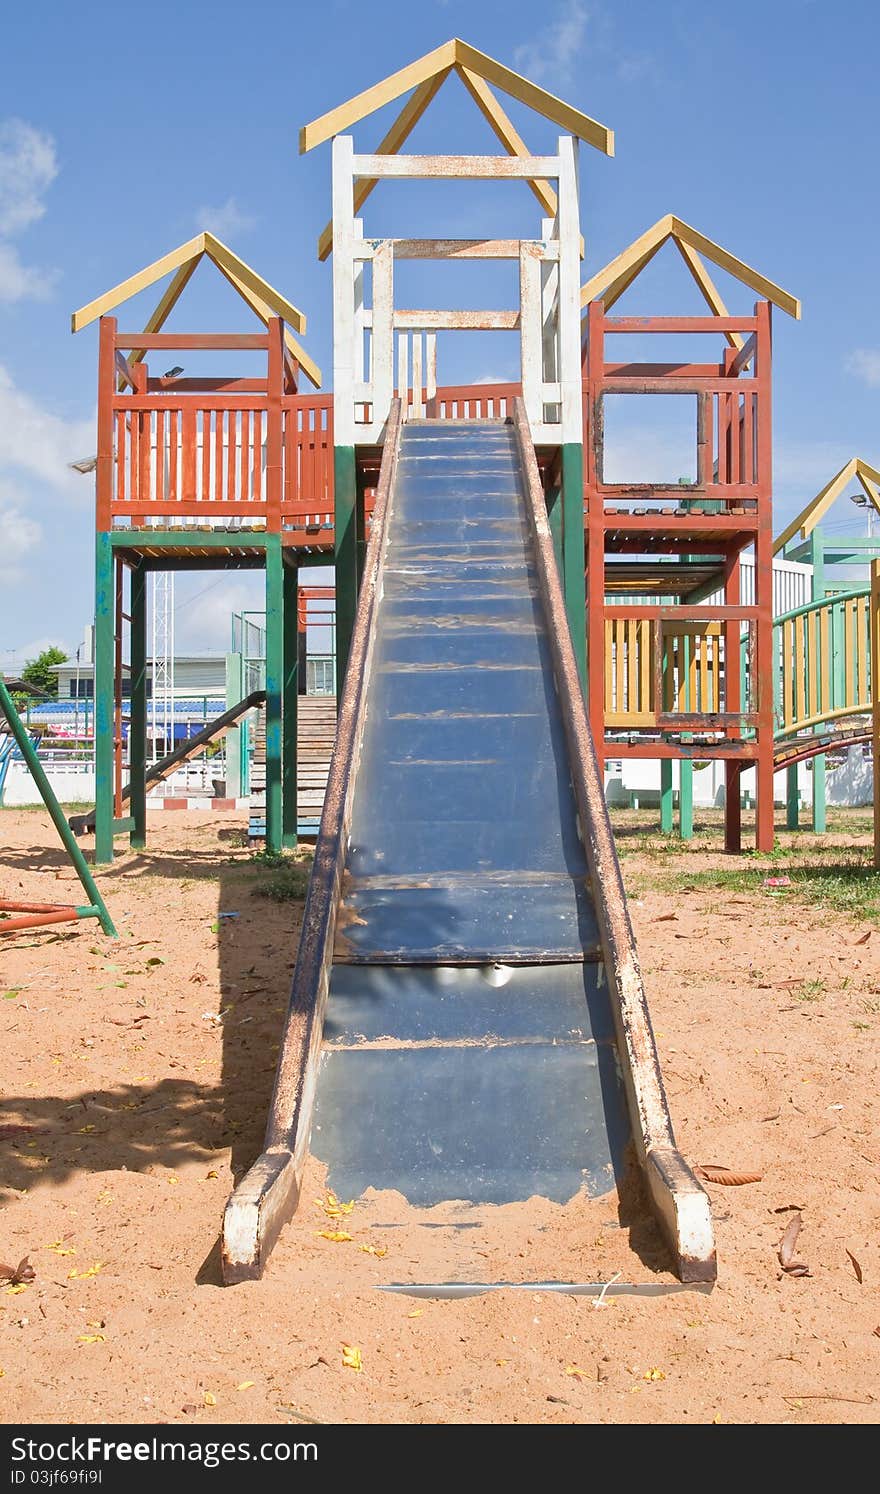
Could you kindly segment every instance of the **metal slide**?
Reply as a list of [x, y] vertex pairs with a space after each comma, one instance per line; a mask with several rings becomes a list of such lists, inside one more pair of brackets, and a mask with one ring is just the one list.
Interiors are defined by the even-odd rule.
[[711, 1280], [715, 1274], [709, 1201], [675, 1149], [613, 843], [568, 631], [539, 477], [524, 412], [514, 422], [390, 424], [333, 763], [265, 1150], [227, 1205], [223, 1249], [226, 1280], [259, 1275], [278, 1231], [295, 1204], [309, 1144], [340, 1197], [393, 1188], [417, 1207], [464, 1199], [475, 1205], [517, 1203], [537, 1194], [557, 1202], [611, 1192], [633, 1158], [639, 1163], [683, 1280]]

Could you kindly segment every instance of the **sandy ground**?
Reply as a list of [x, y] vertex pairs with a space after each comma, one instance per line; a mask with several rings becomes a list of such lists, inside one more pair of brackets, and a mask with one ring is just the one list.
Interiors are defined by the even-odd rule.
[[[256, 895], [265, 873], [242, 846], [243, 817], [174, 814], [151, 819], [149, 853], [123, 852], [99, 880], [122, 937], [110, 942], [93, 923], [4, 939], [0, 945], [3, 1113], [0, 1119], [0, 1259], [13, 1266], [27, 1253], [37, 1275], [30, 1284], [0, 1286], [0, 1415], [5, 1421], [266, 1422], [875, 1422], [880, 1401], [880, 1142], [877, 1135], [877, 1037], [880, 1024], [880, 930], [777, 890], [671, 892], [665, 874], [751, 864], [704, 848], [667, 856], [623, 826], [624, 867], [679, 1144], [690, 1162], [761, 1171], [763, 1181], [734, 1189], [710, 1185], [719, 1245], [719, 1283], [712, 1293], [591, 1299], [519, 1290], [442, 1303], [379, 1293], [379, 1282], [434, 1278], [456, 1261], [455, 1209], [416, 1216], [394, 1197], [373, 1196], [337, 1217], [314, 1166], [296, 1220], [286, 1229], [263, 1281], [225, 1290], [219, 1283], [216, 1235], [229, 1188], [259, 1150], [302, 906]], [[614, 1196], [559, 1208], [541, 1200], [486, 1215], [471, 1248], [474, 1274], [523, 1281], [548, 1278], [673, 1282], [652, 1225]], [[74, 881], [43, 813], [0, 811], [1, 895], [75, 901]], [[803, 1212], [798, 1252], [810, 1275], [783, 1275], [775, 1251], [795, 1205]]]

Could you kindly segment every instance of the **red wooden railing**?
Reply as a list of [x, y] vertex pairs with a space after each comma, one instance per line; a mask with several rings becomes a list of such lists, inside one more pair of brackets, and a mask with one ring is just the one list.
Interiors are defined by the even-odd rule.
[[[584, 430], [588, 449], [587, 502], [592, 493], [611, 505], [622, 499], [642, 505], [675, 502], [689, 508], [710, 501], [713, 511], [752, 511], [770, 502], [770, 326], [768, 302], [759, 302], [752, 316], [724, 317], [617, 317], [606, 314], [601, 300], [589, 305], [584, 363]], [[684, 394], [696, 397], [696, 481], [692, 484], [638, 482], [606, 483], [601, 465], [605, 397], [617, 394]], [[605, 362], [605, 338], [622, 334], [717, 334], [736, 333], [745, 341], [741, 350], [727, 349], [720, 364]]]
[[[330, 541], [333, 523], [333, 394], [300, 395], [296, 388], [296, 369], [284, 352], [283, 323], [273, 318], [263, 334], [202, 335], [119, 333], [115, 318], [104, 317], [100, 335], [97, 491], [97, 528], [201, 528], [205, 526], [281, 531], [289, 543], [307, 546]], [[201, 350], [259, 352], [265, 356], [265, 374], [256, 378], [151, 376], [144, 356], [149, 350], [176, 364], [178, 354]], [[509, 414], [520, 385], [511, 384], [442, 387], [430, 403], [433, 418], [453, 420], [499, 418]], [[366, 517], [372, 510], [372, 489], [366, 490]]]

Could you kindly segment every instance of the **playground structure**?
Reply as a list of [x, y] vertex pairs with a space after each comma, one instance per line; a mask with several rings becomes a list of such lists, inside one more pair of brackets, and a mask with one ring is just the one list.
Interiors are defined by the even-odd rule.
[[[833, 567], [870, 564], [880, 556], [880, 538], [872, 535], [870, 517], [880, 506], [880, 472], [864, 460], [854, 456], [831, 478], [776, 539], [774, 553], [793, 560], [806, 560], [812, 568], [812, 604], [777, 620], [781, 632], [776, 680], [779, 695], [778, 730], [784, 752], [806, 728], [838, 734], [866, 741], [871, 734], [865, 724], [844, 729], [846, 720], [870, 717], [873, 703], [871, 634], [873, 609], [871, 586], [844, 589], [834, 586]], [[826, 532], [821, 523], [852, 482], [857, 482], [869, 519], [868, 536], [843, 536]], [[825, 831], [826, 771], [824, 751], [813, 755], [813, 830]], [[793, 763], [788, 774], [787, 827], [797, 828], [799, 821], [796, 783]]]
[[[576, 139], [563, 134], [553, 156], [403, 156], [394, 149], [361, 155], [343, 130], [414, 83], [423, 90], [436, 75], [437, 54], [304, 129], [305, 149], [333, 137], [334, 521], [340, 697], [338, 727], [264, 1150], [231, 1197], [223, 1226], [223, 1267], [228, 1282], [260, 1275], [282, 1224], [296, 1206], [313, 1128], [333, 1188], [395, 1187], [423, 1206], [452, 1197], [501, 1204], [539, 1192], [559, 1198], [622, 1181], [620, 1131], [632, 1147], [679, 1272], [685, 1280], [712, 1280], [716, 1261], [707, 1198], [675, 1147], [585, 705], [586, 623], [578, 181]], [[551, 190], [554, 208], [533, 240], [367, 238], [354, 214], [365, 184], [398, 179], [494, 181], [513, 177]], [[506, 312], [408, 311], [395, 304], [396, 260], [459, 257], [519, 263], [520, 306]], [[447, 390], [437, 382], [435, 332], [469, 328], [518, 330], [522, 381], [514, 386]], [[567, 110], [566, 127], [608, 143], [607, 132]], [[563, 106], [529, 86], [529, 100], [558, 123]], [[369, 1108], [370, 1125], [351, 1126], [358, 1099]], [[523, 97], [522, 81], [504, 70], [504, 86]]]
[[[715, 1270], [709, 1202], [675, 1147], [601, 785], [607, 756], [660, 759], [671, 806], [671, 763], [713, 758], [725, 764], [727, 847], [740, 848], [741, 771], [756, 767], [756, 846], [773, 848], [773, 775], [781, 754], [775, 710], [793, 704], [785, 751], [835, 717], [833, 670], [812, 683], [795, 668], [776, 698], [772, 572], [771, 305], [799, 317], [797, 299], [672, 214], [581, 285], [578, 140], [613, 154], [612, 132], [464, 43], [455, 40], [304, 128], [303, 150], [333, 140], [333, 219], [320, 237], [320, 257], [333, 253], [333, 395], [302, 393], [302, 373], [317, 387], [321, 375], [293, 335], [305, 333], [305, 316], [211, 235], [202, 234], [75, 313], [74, 331], [100, 318], [96, 555], [97, 861], [111, 860], [115, 833], [144, 845], [145, 575], [152, 569], [261, 568], [266, 578], [265, 840], [271, 852], [297, 843], [298, 573], [302, 565], [335, 565], [339, 722], [264, 1151], [228, 1202], [222, 1243], [226, 1280], [258, 1275], [298, 1196], [317, 1104], [330, 1172], [374, 1182], [377, 1158], [359, 1149], [339, 1093], [352, 1084], [382, 1123], [382, 1182], [430, 1201], [469, 1180], [474, 1195], [499, 1203], [563, 1185], [611, 1187], [619, 1179], [621, 1122], [682, 1277], [711, 1280]], [[532, 239], [367, 237], [358, 214], [376, 185], [401, 180], [524, 181], [545, 215]], [[621, 395], [686, 396], [695, 409], [693, 482], [605, 480], [607, 403]], [[519, 268], [519, 305], [504, 311], [409, 309], [396, 304], [395, 264], [407, 261], [509, 261]], [[505, 156], [402, 155], [406, 138], [450, 74], [457, 74], [504, 146]], [[213, 262], [263, 324], [255, 334], [168, 333], [163, 326], [202, 257]], [[501, 384], [443, 385], [438, 376], [438, 334], [466, 330], [518, 332], [521, 378]], [[610, 309], [666, 243], [675, 246], [708, 305], [703, 316], [624, 317]], [[616, 360], [610, 338], [723, 339], [704, 362]], [[132, 687], [130, 813], [125, 816], [112, 726], [128, 622]], [[260, 357], [260, 375], [151, 374], [146, 361], [225, 351]], [[498, 86], [564, 130], [554, 154], [532, 155], [493, 93]], [[121, 332], [112, 313], [125, 300], [169, 272], [174, 278], [142, 332]], [[832, 614], [783, 617], [777, 637], [815, 662]], [[407, 93], [407, 102], [375, 152], [359, 153], [348, 131], [369, 114]], [[509, 1170], [490, 1116], [516, 1113], [535, 1148]], [[760, 297], [748, 316], [727, 311], [705, 262], [711, 260]], [[423, 1145], [428, 1117], [448, 1116], [449, 1168], [435, 1168]], [[519, 826], [547, 828], [539, 850], [501, 839], [520, 780]], [[863, 659], [857, 652], [842, 669], [843, 688], [861, 697]], [[570, 1086], [588, 1101], [589, 1115], [544, 1103]], [[754, 551], [754, 599], [740, 600], [744, 551]], [[394, 1071], [369, 1046], [378, 1035], [397, 1039]], [[863, 626], [844, 601], [837, 629]], [[535, 1066], [530, 1044], [562, 1054]], [[496, 971], [511, 1000], [488, 999]], [[394, 1146], [403, 1130], [414, 1143], [406, 1158]], [[608, 1089], [609, 1056], [624, 1092]], [[487, 855], [466, 865], [471, 838]], [[511, 1050], [487, 1079], [491, 1053]], [[479, 1069], [460, 1058], [473, 1041]]]

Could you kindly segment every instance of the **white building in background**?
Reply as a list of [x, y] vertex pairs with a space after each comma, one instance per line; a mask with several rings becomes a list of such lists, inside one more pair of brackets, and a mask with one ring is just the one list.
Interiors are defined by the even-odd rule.
[[[183, 702], [208, 700], [226, 702], [226, 655], [204, 654], [178, 655], [174, 658], [173, 697], [176, 702]], [[69, 659], [62, 664], [54, 666], [52, 671], [58, 678], [58, 702], [94, 699], [94, 663], [92, 659], [76, 661]], [[147, 682], [148, 696], [152, 693], [152, 663], [147, 661]], [[124, 678], [124, 697], [128, 695], [128, 674]]]

